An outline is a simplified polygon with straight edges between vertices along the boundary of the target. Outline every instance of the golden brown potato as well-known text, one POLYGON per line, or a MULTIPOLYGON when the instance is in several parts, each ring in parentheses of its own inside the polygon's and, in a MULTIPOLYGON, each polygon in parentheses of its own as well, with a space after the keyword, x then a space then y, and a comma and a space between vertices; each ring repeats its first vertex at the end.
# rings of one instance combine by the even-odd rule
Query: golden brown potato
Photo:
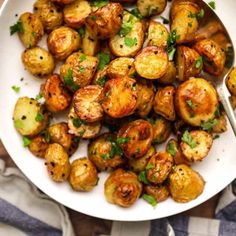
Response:
POLYGON ((178 114, 187 124, 194 126, 199 126, 203 123, 215 118, 215 112, 218 107, 218 99, 217 94, 215 89, 209 82, 204 79, 200 78, 194 78, 189 80, 188 80, 181 84, 177 89, 175 98, 175 102, 176 106, 175 107, 178 114))
POLYGON ((94 37, 90 31, 86 28, 85 29, 85 33, 83 38, 82 39, 82 50, 85 55, 92 56, 96 55, 99 50, 99 40, 94 37))
POLYGON ((57 143, 52 143, 54 144, 49 144, 45 154, 45 164, 47 167, 48 173, 49 175, 52 179, 53 180, 57 182, 61 182, 65 181, 68 177, 70 172, 70 164, 68 155, 64 149, 61 145, 57 143))
POLYGON ((168 67, 166 73, 162 77, 158 79, 158 82, 162 84, 171 84, 175 82, 176 80, 176 73, 177 73, 175 65, 173 61, 169 61, 168 63, 168 67))
POLYGON ((133 171, 137 173, 138 173, 145 170, 146 167, 148 162, 153 155, 154 155, 156 151, 154 147, 152 146, 151 146, 147 153, 143 156, 137 159, 131 158, 128 160, 129 168, 133 171))
POLYGON ((168 56, 164 48, 160 47, 152 46, 150 46, 145 48, 136 56, 134 64, 137 72, 141 77, 148 79, 156 79, 160 78, 167 72, 168 64, 168 56))
POLYGON ((134 66, 134 60, 133 58, 125 57, 119 57, 109 63, 107 70, 107 76, 111 79, 119 77, 127 76, 131 76, 135 71, 134 66))
POLYGON ((233 96, 236 96, 236 67, 234 67, 229 74, 226 81, 226 84, 230 92, 233 96))
POLYGON ((162 116, 166 119, 172 121, 174 121, 176 116, 175 114, 174 99, 175 91, 175 87, 173 86, 167 86, 163 88, 161 88, 159 89, 156 94, 154 100, 153 106, 155 113, 156 113, 162 116))
POLYGON ((169 197, 169 191, 167 186, 161 185, 154 186, 150 185, 146 186, 144 186, 144 192, 149 195, 155 198, 156 202, 161 202, 165 200, 169 197))
POLYGON ((47 131, 50 139, 51 144, 52 143, 57 143, 61 145, 66 151, 68 153, 69 157, 75 152, 78 147, 78 141, 77 143, 74 135, 69 133, 69 128, 67 124, 68 123, 62 122, 60 123, 56 123, 48 127, 47 131))
POLYGON ((89 144, 88 149, 88 157, 95 165, 98 169, 98 170, 103 171, 111 168, 112 169, 120 166, 125 163, 125 159, 122 156, 122 152, 118 145, 117 144, 115 135, 110 133, 104 133, 95 139, 89 144))
POLYGON ((74 30, 70 28, 65 26, 62 26, 52 31, 49 35, 47 41, 48 48, 55 58, 59 60, 63 60, 67 58, 71 53, 79 49, 80 45, 80 35, 74 30))
POLYGON ((32 98, 26 97, 20 97, 17 101, 14 108, 13 117, 14 125, 16 129, 21 135, 26 136, 30 136, 30 137, 34 136, 38 134, 43 130, 44 130, 47 125, 49 118, 49 116, 42 105, 38 104, 36 100, 32 98))
POLYGON ((179 81, 185 81, 189 79, 191 77, 196 77, 200 75, 203 65, 202 57, 193 49, 182 45, 177 47, 177 54, 176 58, 177 72, 178 76, 177 77, 179 81))
POLYGON ((225 114, 224 113, 220 115, 221 116, 217 118, 217 123, 213 126, 212 131, 214 133, 223 133, 227 131, 227 122, 225 114))
POLYGON ((36 16, 38 16, 42 23, 44 27, 45 31, 49 32, 58 27, 62 25, 63 20, 63 16, 62 13, 59 8, 50 1, 48 0, 38 0, 34 3, 33 8, 34 12, 36 16))
POLYGON ((67 25, 68 26, 72 28, 77 29, 84 25, 86 17, 91 13, 91 7, 88 1, 75 0, 70 4, 66 5, 63 10, 64 20, 67 25))
POLYGON ((116 36, 111 37, 109 42, 109 46, 112 52, 115 56, 122 57, 128 57, 135 56, 142 47, 143 46, 144 38, 144 26, 143 24, 138 18, 126 11, 124 11, 123 16, 122 25, 119 34, 114 35, 116 36), (128 24, 130 30, 126 30, 128 24))
POLYGON ((78 137, 85 139, 90 139, 95 137, 99 134, 101 127, 101 123, 99 122, 87 123, 79 119, 74 110, 72 107, 68 115, 68 121, 69 131, 72 135, 73 134, 78 137))
POLYGON ((77 90, 82 87, 84 87, 90 84, 95 73, 98 64, 98 60, 96 57, 88 56, 84 54, 79 52, 76 52, 72 54, 66 59, 66 62, 62 65, 60 69, 60 73, 61 79, 65 81, 66 84, 69 89, 75 92, 77 90))
POLYGON ((183 165, 178 165, 174 168, 173 169, 169 177, 170 182, 169 187, 170 193, 173 199, 177 202, 183 203, 188 202, 198 197, 203 191, 205 183, 204 180, 200 174, 192 169, 186 165, 182 164, 183 165))
POLYGON ((71 169, 69 177, 69 182, 74 191, 79 191, 88 192, 92 190, 97 184, 99 179, 98 176, 96 168, 92 162, 86 158, 80 158, 82 159, 77 159, 73 161, 71 165, 71 169))
POLYGON ((167 40, 169 36, 169 33, 166 27, 162 24, 153 20, 150 20, 149 26, 148 29, 148 33, 147 38, 148 46, 153 46, 166 47, 167 43, 167 40))
POLYGON ((49 52, 42 48, 38 47, 34 47, 26 50, 22 53, 22 61, 26 70, 30 72, 32 74, 41 77, 39 76, 44 76, 48 75, 52 73, 55 67, 55 65, 53 57, 49 52))
POLYGON ((211 135, 205 131, 201 130, 195 130, 190 132, 186 131, 185 131, 181 139, 182 140, 180 144, 181 149, 186 159, 192 162, 202 161, 208 154, 211 148, 213 141, 213 139, 211 135))
POLYGON ((120 146, 123 151, 125 156, 128 158, 139 158, 146 154, 148 151, 150 149, 153 137, 153 129, 151 124, 145 120, 140 119, 131 122, 125 125, 119 130, 118 134, 118 138, 124 139, 127 141, 120 145, 120 146))
POLYGON ((77 113, 78 118, 86 122, 95 122, 101 120, 103 116, 103 110, 101 104, 100 105, 101 100, 100 96, 101 96, 102 89, 103 88, 98 85, 90 85, 85 87, 78 90, 77 91, 74 95, 73 100, 73 105, 76 115, 77 113))
POLYGON ((159 144, 165 142, 167 140, 171 133, 171 123, 167 120, 160 116, 152 118, 150 122, 152 123, 153 131, 153 144, 159 144))
POLYGON ((138 94, 137 104, 136 108, 136 112, 140 117, 145 118, 150 112, 152 108, 155 94, 154 92, 155 88, 151 81, 140 79, 138 82, 137 86, 138 94))
POLYGON ((95 74, 91 83, 93 85, 98 85, 102 87, 104 87, 108 79, 109 79, 107 75, 107 68, 109 67, 105 66, 102 70, 100 69, 97 70, 95 74))
POLYGON ((58 74, 54 74, 50 76, 49 76, 46 81, 44 85, 42 85, 41 90, 42 95, 45 99, 45 104, 47 109, 51 112, 59 112, 64 110, 68 108, 70 105, 72 98, 70 94, 65 87, 58 74))
POLYGON ((107 81, 103 90, 102 95, 102 106, 105 112, 110 116, 114 118, 119 118, 127 116, 133 113, 136 107, 138 92, 137 94, 136 82, 135 80, 128 77, 123 77, 119 78, 113 79, 107 81))
POLYGON ((117 3, 109 3, 104 6, 100 8, 96 11, 92 13, 87 17, 85 22, 86 26, 95 37, 101 39, 107 39, 114 36, 116 34, 117 34, 121 26, 122 22, 122 18, 123 8, 121 4, 117 3))
POLYGON ((137 175, 130 171, 126 171, 122 169, 118 169, 111 173, 111 174, 108 178, 105 183, 104 189, 104 193, 106 198, 109 203, 116 204, 123 207, 128 207, 132 205, 138 199, 141 194, 142 190, 142 185, 138 180, 138 179, 137 175))
POLYGON ((69 4, 70 4, 76 0, 51 0, 49 1, 55 2, 61 4, 66 4, 64 5, 69 4))
POLYGON ((44 137, 43 135, 38 135, 32 138, 30 143, 29 145, 29 149, 32 154, 38 157, 43 158, 45 157, 45 154, 49 144, 48 143, 44 137))
POLYGON ((214 41, 210 39, 205 39, 198 42, 194 45, 194 49, 202 56, 203 60, 203 67, 204 71, 205 71, 212 75, 219 76, 223 71, 226 59, 226 56, 224 50, 214 41))
POLYGON ((165 10, 167 2, 167 0, 137 0, 137 6, 142 16, 147 17, 154 16, 152 15, 157 15, 161 13, 165 10))
POLYGON ((19 24, 21 29, 18 33, 18 35, 21 41, 26 48, 28 48, 35 47, 41 39, 44 34, 44 30, 43 25, 39 18, 39 17, 34 14, 28 12, 24 12, 20 17, 18 23, 19 24))

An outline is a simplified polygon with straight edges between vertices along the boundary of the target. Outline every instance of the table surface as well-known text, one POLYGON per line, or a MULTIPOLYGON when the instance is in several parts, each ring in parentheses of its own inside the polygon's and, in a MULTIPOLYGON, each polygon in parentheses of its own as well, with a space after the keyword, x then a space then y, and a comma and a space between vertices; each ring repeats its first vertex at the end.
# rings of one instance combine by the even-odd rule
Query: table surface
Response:
MULTIPOLYGON (((112 221, 105 220, 93 217, 88 216, 84 214, 77 212, 67 208, 71 220, 76 234, 76 236, 90 236, 100 234, 109 234, 111 229, 112 221)), ((217 204, 219 198, 219 194, 202 204, 190 210, 183 213, 183 214, 187 215, 204 217, 208 218, 212 218, 214 215, 214 211, 217 204)), ((4 160, 6 162, 6 166, 9 167, 15 167, 17 168, 15 164, 9 155, 0 141, 0 158, 4 160)), ((4 0, 0 0, 0 6, 1 6, 4 0)))

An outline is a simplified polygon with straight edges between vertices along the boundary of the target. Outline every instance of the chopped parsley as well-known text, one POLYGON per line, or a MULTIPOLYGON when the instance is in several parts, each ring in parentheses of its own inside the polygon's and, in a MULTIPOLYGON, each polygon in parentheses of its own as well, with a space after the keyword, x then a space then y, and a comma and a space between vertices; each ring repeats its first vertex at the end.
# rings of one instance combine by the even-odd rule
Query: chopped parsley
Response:
POLYGON ((30 145, 31 144, 31 140, 25 136, 23 136, 23 146, 26 147, 30 145))
POLYGON ((137 40, 136 36, 135 38, 125 37, 124 42, 127 47, 133 47, 135 44, 136 46, 137 40))
POLYGON ((24 33, 24 30, 23 25, 21 21, 17 21, 17 23, 13 24, 15 25, 10 26, 10 35, 12 35, 17 32, 24 33))
POLYGON ((103 70, 105 67, 110 61, 110 55, 108 53, 104 53, 102 52, 98 54, 99 64, 98 63, 98 68, 99 70, 103 70))
POLYGON ((148 184, 146 185, 150 184, 148 180, 147 179, 146 175, 146 171, 141 171, 138 176, 139 181, 145 183, 143 184, 148 184))
POLYGON ((195 141, 190 133, 186 130, 183 135, 181 139, 181 140, 192 148, 195 148, 197 145, 196 141, 195 141))
POLYGON ((164 17, 162 15, 161 18, 163 20, 163 24, 169 24, 170 21, 168 21, 170 20, 164 17))
POLYGON ((202 9, 196 14, 195 14, 190 11, 188 17, 193 18, 202 19, 203 18, 205 14, 204 9, 202 9))
POLYGON ((42 113, 38 113, 36 117, 35 118, 36 121, 38 122, 42 122, 44 119, 44 117, 42 113))
POLYGON ((75 92, 76 91, 80 88, 80 86, 75 84, 73 80, 73 71, 71 67, 70 69, 69 67, 67 76, 64 77, 64 80, 67 85, 75 92))
POLYGON ((84 74, 83 73, 85 72, 85 68, 82 66, 81 65, 79 69, 80 73, 84 74))
POLYGON ((143 17, 140 12, 138 8, 135 8, 130 11, 131 13, 132 14, 141 20, 143 19, 143 17))
POLYGON ((102 76, 104 77, 100 77, 97 81, 98 84, 102 87, 104 87, 108 79, 106 76, 102 76))
POLYGON ((121 149, 115 141, 111 141, 111 149, 109 154, 111 158, 115 156, 116 155, 120 155, 118 156, 123 155, 123 153, 121 149))
POLYGON ((20 87, 15 85, 14 85, 11 87, 12 89, 13 90, 17 93, 21 92, 20 91, 20 87))
POLYGON ((110 159, 110 155, 108 154, 101 154, 100 156, 105 160, 109 160, 110 159))
POLYGON ((175 147, 173 143, 169 143, 168 148, 168 152, 171 156, 175 156, 176 154, 175 147))
POLYGON ((107 97, 110 95, 110 91, 107 91, 105 94, 106 98, 107 97))
POLYGON ((158 204, 157 203, 156 199, 152 196, 147 194, 143 194, 142 196, 142 200, 143 199, 147 202, 154 207, 158 204))
POLYGON ((132 15, 130 15, 129 19, 127 21, 123 22, 119 32, 120 37, 124 37, 132 31, 132 26, 133 28, 134 20, 133 22, 134 16, 132 15))
POLYGON ((214 10, 216 9, 216 2, 215 1, 211 1, 207 4, 214 10))
POLYGON ((84 120, 83 122, 80 118, 73 118, 72 122, 74 127, 79 128, 83 123, 84 125, 84 120))
POLYGON ((201 124, 201 128, 206 131, 211 131, 212 130, 214 126, 218 124, 218 120, 216 119, 212 119, 208 120, 208 121, 201 124))
POLYGON ((176 48, 176 39, 177 41, 180 37, 180 36, 176 34, 176 30, 172 30, 169 35, 169 36, 167 40, 167 50, 170 62, 171 61, 173 60, 176 49, 175 46, 176 48))
POLYGON ((97 17, 94 15, 90 16, 90 18, 94 21, 96 21, 97 17))
POLYGON ((116 141, 119 145, 127 143, 128 141, 129 143, 130 138, 128 137, 119 137, 119 139, 118 137, 116 141))
POLYGON ((100 8, 108 4, 108 0, 91 0, 91 4, 92 6, 100 8))
POLYGON ((86 60, 86 55, 84 54, 83 53, 80 57, 80 62, 82 62, 86 60))
POLYGON ((191 99, 187 100, 186 99, 186 104, 187 104, 189 108, 193 109, 194 107, 194 105, 191 99))
POLYGON ((35 97, 36 101, 39 101, 43 96, 40 94, 36 95, 36 99, 35 97))
POLYGON ((203 62, 203 58, 200 56, 196 59, 195 64, 195 68, 199 69, 200 68, 201 68, 203 62))
POLYGON ((147 170, 155 168, 153 167, 155 166, 151 163, 149 163, 147 164, 145 169, 147 170))
POLYGON ((188 27, 192 28, 190 27, 192 27, 192 22, 188 22, 188 27))
POLYGON ((214 136, 213 139, 214 140, 220 138, 220 134, 219 136, 218 134, 214 136))
POLYGON ((16 128, 23 128, 24 125, 23 124, 22 120, 18 119, 14 121, 14 124, 16 128))
POLYGON ((86 28, 82 27, 78 29, 78 33, 79 33, 81 38, 84 38, 85 34, 85 29, 86 28))

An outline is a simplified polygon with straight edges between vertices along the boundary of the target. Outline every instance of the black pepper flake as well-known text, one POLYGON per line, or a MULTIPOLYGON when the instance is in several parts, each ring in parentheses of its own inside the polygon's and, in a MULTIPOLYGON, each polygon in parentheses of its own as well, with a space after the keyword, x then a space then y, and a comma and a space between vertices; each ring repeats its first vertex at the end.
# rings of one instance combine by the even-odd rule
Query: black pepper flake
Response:
POLYGON ((64 174, 63 172, 62 177, 65 177, 65 173, 64 174))
POLYGON ((23 120, 25 120, 27 118, 24 114, 21 118, 23 120))
POLYGON ((55 167, 55 163, 53 162, 49 163, 53 166, 51 167, 55 167))

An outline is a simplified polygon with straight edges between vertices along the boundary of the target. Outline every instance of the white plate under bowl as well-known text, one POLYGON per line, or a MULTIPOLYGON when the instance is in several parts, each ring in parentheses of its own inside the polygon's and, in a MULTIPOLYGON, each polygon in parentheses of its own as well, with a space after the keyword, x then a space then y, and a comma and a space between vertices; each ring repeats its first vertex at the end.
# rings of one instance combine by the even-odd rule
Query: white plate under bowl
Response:
MULTIPOLYGON (((27 11, 32 11, 33 0, 9 0, 4 3, 1 13, 0 20, 0 90, 0 136, 4 145, 12 158, 25 175, 39 188, 48 195, 62 204, 77 211, 96 217, 113 220, 132 221, 137 221, 153 219, 169 216, 182 212, 196 206, 205 201, 220 191, 236 177, 236 157, 235 152, 236 144, 236 140, 230 127, 228 125, 228 131, 221 135, 219 139, 215 140, 212 148, 207 158, 203 162, 192 166, 195 170, 199 171, 206 181, 204 192, 195 200, 185 204, 181 204, 174 202, 171 198, 159 204, 154 208, 141 199, 136 202, 132 207, 126 209, 107 203, 103 194, 103 185, 107 174, 99 174, 100 179, 99 184, 91 193, 82 193, 73 191, 67 183, 58 184, 52 181, 48 176, 43 160, 35 157, 25 148, 22 145, 22 138, 16 131, 13 126, 12 117, 13 110, 16 100, 21 96, 26 96, 35 97, 43 80, 33 78, 28 72, 24 70, 21 60, 21 54, 24 50, 23 46, 16 35, 10 37, 9 27, 17 21, 17 14, 27 11), (20 93, 16 94, 11 88, 12 85, 17 85, 21 87, 20 93), (23 82, 19 81, 23 77, 23 82)), ((220 1, 216 2, 216 11, 229 31, 235 46, 236 44, 236 24, 234 24, 236 3, 234 0, 220 1)), ((87 155, 86 142, 82 142, 77 152, 73 155, 72 160, 87 155)), ((46 43, 42 43, 44 47, 46 43)))

